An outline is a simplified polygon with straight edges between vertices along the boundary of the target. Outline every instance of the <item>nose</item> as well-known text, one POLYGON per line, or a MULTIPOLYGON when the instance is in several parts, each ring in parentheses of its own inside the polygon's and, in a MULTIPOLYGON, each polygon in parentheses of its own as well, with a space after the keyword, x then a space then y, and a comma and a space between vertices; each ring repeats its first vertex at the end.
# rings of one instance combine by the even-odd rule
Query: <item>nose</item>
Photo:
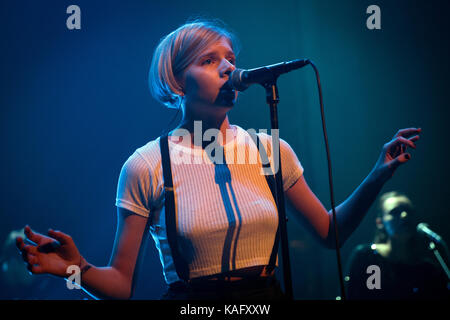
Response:
POLYGON ((233 64, 226 59, 224 59, 221 65, 221 77, 224 77, 225 75, 230 76, 230 75, 236 68, 233 64))

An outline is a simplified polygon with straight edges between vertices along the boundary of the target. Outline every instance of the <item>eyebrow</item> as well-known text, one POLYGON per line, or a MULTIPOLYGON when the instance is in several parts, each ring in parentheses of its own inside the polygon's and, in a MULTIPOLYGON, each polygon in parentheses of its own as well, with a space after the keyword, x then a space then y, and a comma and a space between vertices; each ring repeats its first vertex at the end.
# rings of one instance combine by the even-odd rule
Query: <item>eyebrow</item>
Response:
MULTIPOLYGON (((215 51, 211 51, 204 53, 206 54, 203 54, 199 57, 200 59, 205 57, 210 56, 216 55, 218 54, 218 50, 213 50, 215 51)), ((231 57, 235 58, 235 55, 233 51, 227 51, 226 54, 226 56, 233 56, 231 57)))

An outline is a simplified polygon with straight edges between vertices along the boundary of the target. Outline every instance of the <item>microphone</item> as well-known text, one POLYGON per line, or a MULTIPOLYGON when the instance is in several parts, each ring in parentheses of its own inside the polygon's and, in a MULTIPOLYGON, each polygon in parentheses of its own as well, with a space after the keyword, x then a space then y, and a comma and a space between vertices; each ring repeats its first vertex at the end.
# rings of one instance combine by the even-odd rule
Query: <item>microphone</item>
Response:
POLYGON ((417 232, 423 234, 431 240, 436 243, 440 243, 442 242, 442 238, 437 234, 430 229, 428 228, 428 224, 424 223, 419 223, 416 228, 417 232))
POLYGON ((230 75, 229 82, 232 88, 238 91, 242 91, 246 90, 249 86, 256 83, 263 85, 271 81, 276 80, 279 75, 289 72, 293 70, 298 69, 310 64, 310 60, 306 59, 297 59, 291 61, 278 63, 273 65, 265 66, 248 70, 239 69, 235 69, 230 75))

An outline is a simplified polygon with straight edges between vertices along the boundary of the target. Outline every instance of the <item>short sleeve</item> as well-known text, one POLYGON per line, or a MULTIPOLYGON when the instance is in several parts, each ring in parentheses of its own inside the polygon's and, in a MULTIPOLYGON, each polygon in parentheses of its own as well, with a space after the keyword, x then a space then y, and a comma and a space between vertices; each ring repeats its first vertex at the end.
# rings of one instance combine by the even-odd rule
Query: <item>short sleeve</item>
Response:
POLYGON ((283 187, 284 191, 288 190, 289 188, 293 186, 302 175, 304 170, 295 152, 287 142, 280 138, 280 148, 282 168, 283 180, 283 187))
POLYGON ((151 185, 150 172, 148 164, 138 152, 134 152, 127 160, 122 167, 119 178, 116 197, 116 207, 124 208, 144 217, 148 217, 150 212, 151 194, 151 185))

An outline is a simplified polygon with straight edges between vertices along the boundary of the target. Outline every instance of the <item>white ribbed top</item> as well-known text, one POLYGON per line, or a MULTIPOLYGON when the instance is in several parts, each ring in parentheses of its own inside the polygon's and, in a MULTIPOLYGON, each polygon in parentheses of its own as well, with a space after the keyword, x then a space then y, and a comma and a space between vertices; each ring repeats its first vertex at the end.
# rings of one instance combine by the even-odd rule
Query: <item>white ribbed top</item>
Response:
MULTIPOLYGON (((256 145, 244 129, 236 126, 238 137, 224 145, 228 165, 218 165, 211 162, 205 150, 188 148, 169 140, 169 144, 175 199, 178 240, 181 248, 180 252, 189 264, 189 277, 194 278, 249 267, 268 264, 274 241, 278 220, 275 202, 262 171, 256 145), (245 163, 237 162, 236 156, 241 156, 240 150, 245 150, 245 163), (186 163, 178 159, 187 159, 186 155, 190 157, 190 163, 186 163), (235 155, 234 164, 230 160, 231 153, 235 155), (253 155, 257 155, 257 162, 253 161, 253 155)), ((150 232, 158 249, 165 279, 168 284, 179 280, 175 270, 166 233, 164 203, 164 185, 159 141, 159 137, 135 151, 123 165, 118 182, 116 205, 146 217, 150 214, 151 220, 150 232)), ((296 155, 288 143, 280 139, 281 158, 283 177, 283 187, 285 191, 294 184, 303 173, 303 169, 296 155)), ((271 136, 260 132, 259 136, 270 158, 271 154, 271 136)))

